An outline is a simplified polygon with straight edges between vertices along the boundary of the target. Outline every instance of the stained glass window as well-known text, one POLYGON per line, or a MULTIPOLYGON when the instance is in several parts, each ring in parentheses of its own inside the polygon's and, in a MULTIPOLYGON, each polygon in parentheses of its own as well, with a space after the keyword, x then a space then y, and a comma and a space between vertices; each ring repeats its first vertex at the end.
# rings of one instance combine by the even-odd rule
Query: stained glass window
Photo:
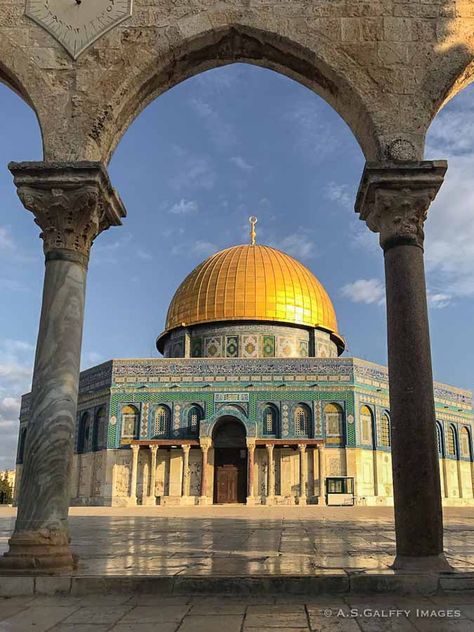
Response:
POLYGON ((456 432, 454 427, 449 425, 447 433, 447 455, 452 456, 456 456, 456 432))
POLYGON ((391 443, 390 426, 390 421, 389 417, 387 413, 383 413, 380 422, 380 446, 385 447, 390 447, 391 443))
POLYGON ((460 442, 461 456, 471 458, 470 434, 468 428, 463 427, 460 432, 460 442))
POLYGON ((154 435, 167 435, 169 431, 170 411, 168 407, 164 405, 161 405, 156 408, 155 412, 154 423, 154 435))
POLYGON ((269 435, 275 435, 277 432, 277 424, 278 414, 276 408, 271 404, 265 406, 263 413, 263 428, 264 434, 269 435))
POLYGON ((309 436, 310 416, 308 408, 304 405, 301 404, 295 407, 294 414, 294 418, 295 434, 298 436, 309 436))

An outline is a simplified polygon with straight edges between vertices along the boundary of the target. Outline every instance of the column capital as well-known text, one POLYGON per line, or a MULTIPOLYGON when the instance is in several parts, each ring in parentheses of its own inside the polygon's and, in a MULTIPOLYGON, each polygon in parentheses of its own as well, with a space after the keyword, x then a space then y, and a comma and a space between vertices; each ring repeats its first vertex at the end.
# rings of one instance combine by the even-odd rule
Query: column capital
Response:
POLYGON ((256 446, 256 439, 254 438, 247 438, 246 441, 247 448, 250 450, 254 450, 256 446))
POLYGON ((159 447, 157 444, 150 444, 149 447, 150 451, 156 453, 158 451, 159 447))
POLYGON ((414 245, 423 248, 424 236, 423 226, 430 206, 443 182, 447 167, 447 161, 419 161, 402 163, 366 163, 356 198, 355 210, 371 231, 379 233, 381 246, 385 251, 396 245, 414 245))
POLYGON ((306 444, 298 444, 298 450, 301 452, 305 452, 306 450, 306 444))
POLYGON ((206 437, 200 439, 200 446, 202 450, 207 450, 211 447, 212 439, 208 437, 206 437))
POLYGON ((189 453, 191 446, 187 444, 184 444, 180 447, 182 447, 183 452, 185 452, 189 453))
POLYGON ((44 251, 48 259, 71 258, 87 262, 92 243, 98 234, 112 226, 121 224, 121 220, 126 214, 122 201, 112 186, 105 166, 99 162, 81 161, 83 162, 32 162, 10 163, 9 168, 13 175, 18 194, 24 206, 34 214, 35 221, 42 231, 40 236, 43 240, 44 251))
POLYGON ((131 444, 131 446, 130 446, 133 452, 138 453, 138 452, 140 449, 140 444, 131 444))
POLYGON ((265 444, 265 446, 268 452, 269 451, 273 451, 274 447, 275 447, 274 444, 265 444))

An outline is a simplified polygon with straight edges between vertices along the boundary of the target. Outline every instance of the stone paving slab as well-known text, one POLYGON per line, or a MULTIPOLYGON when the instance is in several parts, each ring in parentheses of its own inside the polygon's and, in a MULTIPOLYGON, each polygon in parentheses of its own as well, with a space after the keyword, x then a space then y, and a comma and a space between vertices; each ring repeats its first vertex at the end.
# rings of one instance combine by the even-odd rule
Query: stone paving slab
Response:
MULTIPOLYGON (((395 538, 392 509, 373 507, 251 507, 235 506, 106 508, 102 507, 71 508, 70 524, 73 550, 80 556, 80 564, 73 576, 192 576, 227 576, 298 575, 313 576, 327 570, 352 572, 389 570, 395 554, 395 538)), ((453 567, 463 572, 474 571, 474 510, 469 508, 449 509, 444 510, 445 526, 445 548, 448 559, 453 567)), ((9 536, 14 526, 15 509, 0 507, 0 554, 7 549, 9 536)))
POLYGON ((253 598, 243 599, 234 597, 190 596, 171 597, 156 595, 141 596, 126 594, 110 598, 105 595, 103 604, 93 597, 88 600, 78 597, 0 598, 0 632, 164 632, 307 632, 378 632, 382 630, 421 632, 428 630, 438 632, 474 632, 474 592, 463 594, 463 604, 449 595, 431 597, 400 597, 377 595, 332 598, 330 602, 325 598, 312 597, 302 601, 298 599, 282 601, 281 595, 267 596, 261 600, 253 598), (147 599, 140 603, 140 597, 147 599))

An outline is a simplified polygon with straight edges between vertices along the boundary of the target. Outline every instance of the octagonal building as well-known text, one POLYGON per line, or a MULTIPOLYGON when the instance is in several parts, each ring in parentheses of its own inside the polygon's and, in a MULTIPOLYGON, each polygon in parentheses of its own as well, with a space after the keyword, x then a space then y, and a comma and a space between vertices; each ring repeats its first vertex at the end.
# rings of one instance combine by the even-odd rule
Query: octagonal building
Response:
MULTIPOLYGON (((163 358, 111 360, 81 373, 71 497, 73 505, 193 505, 219 503, 278 504, 393 505, 390 444, 391 434, 387 368, 362 360, 342 356, 346 344, 339 332, 334 307, 323 285, 307 267, 287 254, 269 246, 255 244, 254 232, 250 243, 221 250, 197 266, 182 282, 170 303, 165 326, 155 342, 163 358)), ((436 420, 432 421, 438 440, 443 501, 446 505, 473 505, 473 417, 471 392, 435 382, 436 420)), ((17 492, 21 485, 21 468, 28 434, 29 394, 22 397, 17 463, 17 492)))

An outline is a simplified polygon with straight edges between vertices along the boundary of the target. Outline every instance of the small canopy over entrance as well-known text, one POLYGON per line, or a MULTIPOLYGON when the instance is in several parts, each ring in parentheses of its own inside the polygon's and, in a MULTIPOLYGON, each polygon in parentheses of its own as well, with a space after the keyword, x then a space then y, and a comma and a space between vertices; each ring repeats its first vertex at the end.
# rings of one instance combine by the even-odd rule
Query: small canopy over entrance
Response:
POLYGON ((234 417, 224 416, 217 422, 213 434, 214 456, 214 503, 218 504, 235 503, 245 503, 247 486, 247 462, 246 431, 242 423, 234 417))

